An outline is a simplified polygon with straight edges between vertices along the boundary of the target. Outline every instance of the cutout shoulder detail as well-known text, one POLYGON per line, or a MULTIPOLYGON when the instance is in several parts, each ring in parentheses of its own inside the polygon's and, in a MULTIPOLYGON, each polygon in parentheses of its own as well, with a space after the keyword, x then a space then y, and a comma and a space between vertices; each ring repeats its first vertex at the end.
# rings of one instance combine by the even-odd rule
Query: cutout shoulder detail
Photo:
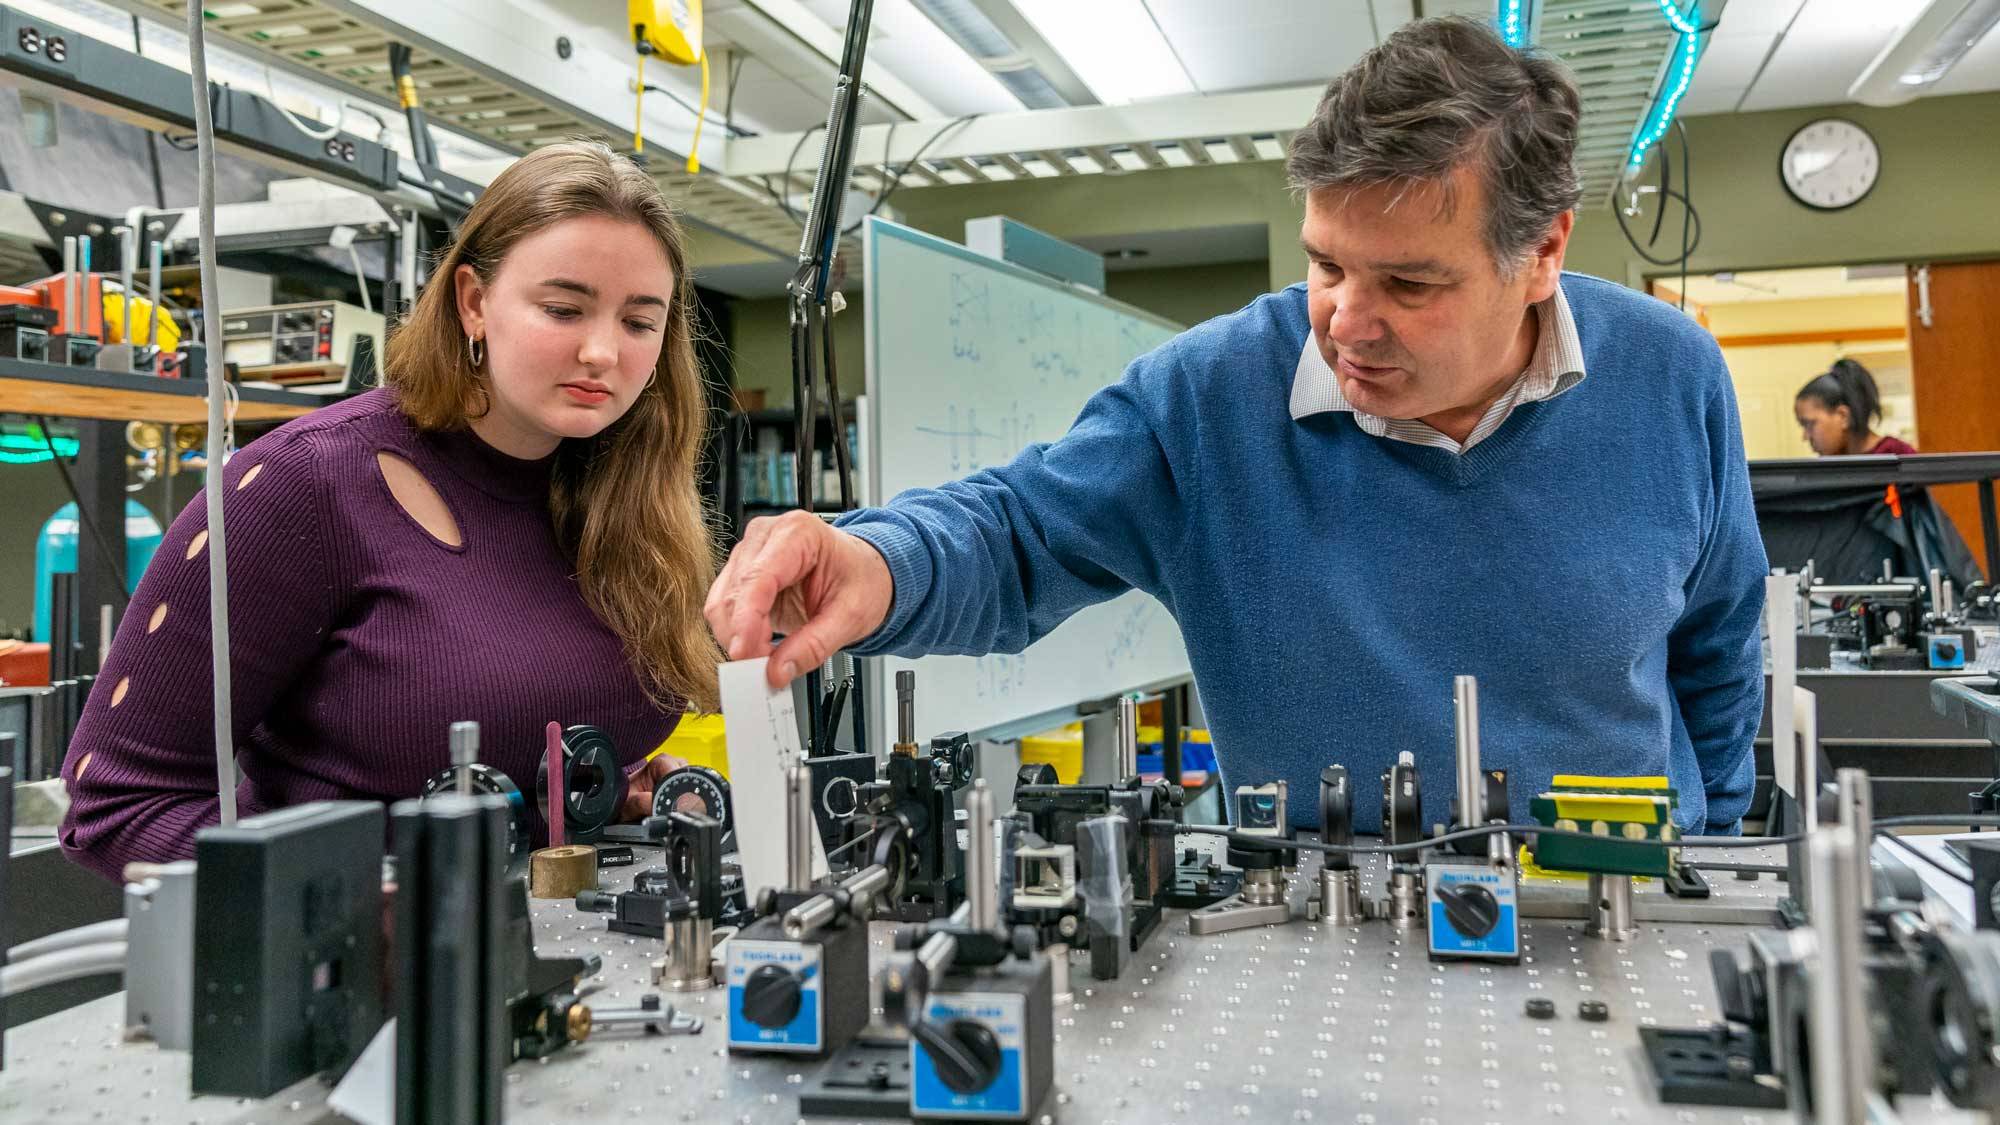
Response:
POLYGON ((434 539, 455 549, 463 546, 463 536, 449 506, 433 484, 405 457, 392 451, 378 449, 375 455, 379 471, 393 498, 406 514, 434 539))

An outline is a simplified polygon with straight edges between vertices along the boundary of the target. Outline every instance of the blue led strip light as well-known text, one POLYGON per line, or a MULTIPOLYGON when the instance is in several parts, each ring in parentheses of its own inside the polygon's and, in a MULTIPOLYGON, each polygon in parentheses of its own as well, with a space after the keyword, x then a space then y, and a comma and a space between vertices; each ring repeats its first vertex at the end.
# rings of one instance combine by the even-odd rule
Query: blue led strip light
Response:
POLYGON ((1496 24, 1505 42, 1514 48, 1526 48, 1529 44, 1528 0, 1498 0, 1496 24))
POLYGON ((1694 0, 1684 12, 1670 0, 1657 0, 1665 18, 1678 35, 1674 53, 1669 62, 1666 90, 1656 103, 1650 120, 1634 141, 1628 161, 1628 174, 1643 166, 1648 150, 1663 138, 1672 124, 1678 104, 1691 84, 1698 59, 1701 29, 1699 0, 1694 0))

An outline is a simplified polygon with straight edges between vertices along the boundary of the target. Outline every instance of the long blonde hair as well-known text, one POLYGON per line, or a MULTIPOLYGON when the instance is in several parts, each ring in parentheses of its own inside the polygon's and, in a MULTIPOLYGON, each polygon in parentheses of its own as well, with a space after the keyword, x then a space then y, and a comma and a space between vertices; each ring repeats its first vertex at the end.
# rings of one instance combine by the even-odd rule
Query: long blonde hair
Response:
POLYGON ((571 554, 586 603, 619 638, 650 695, 664 705, 676 697, 705 712, 719 708, 716 668, 721 656, 703 619, 702 604, 718 564, 716 538, 696 481, 709 413, 704 383, 694 352, 693 290, 681 224, 653 181, 630 161, 600 143, 575 141, 540 148, 501 171, 470 210, 413 307, 389 338, 384 369, 405 414, 422 430, 461 429, 491 405, 483 379, 470 360, 454 297, 456 267, 468 264, 488 285, 516 242, 569 218, 598 215, 639 223, 652 232, 667 254, 674 281, 656 377, 622 418, 591 439, 564 439, 557 452, 549 501, 558 542, 571 554))

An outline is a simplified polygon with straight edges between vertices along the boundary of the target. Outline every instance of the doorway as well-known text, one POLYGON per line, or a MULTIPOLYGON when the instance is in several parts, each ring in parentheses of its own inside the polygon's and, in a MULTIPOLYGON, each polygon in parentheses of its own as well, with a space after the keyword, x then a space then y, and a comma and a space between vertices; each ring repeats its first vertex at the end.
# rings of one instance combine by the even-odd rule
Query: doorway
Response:
MULTIPOLYGON (((1918 444, 1918 403, 1911 355, 1906 266, 1889 264, 1715 273, 1686 279, 1686 310, 1717 339, 1735 387, 1748 459, 1757 460, 1813 456, 1793 413, 1798 390, 1841 358, 1855 360, 1871 373, 1880 392, 1883 416, 1873 427, 1878 433, 1918 444)), ((1654 296, 1679 304, 1679 277, 1653 281, 1654 296)))

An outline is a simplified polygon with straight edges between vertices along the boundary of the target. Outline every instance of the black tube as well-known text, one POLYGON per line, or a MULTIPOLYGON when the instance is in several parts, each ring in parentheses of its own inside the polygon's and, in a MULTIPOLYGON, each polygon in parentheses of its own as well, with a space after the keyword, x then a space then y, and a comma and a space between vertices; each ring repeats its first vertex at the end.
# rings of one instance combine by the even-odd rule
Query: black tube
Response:
POLYGON ((1978 495, 1982 522, 1982 529, 1987 566, 1986 576, 1991 580, 2000 580, 2000 517, 1996 517, 1996 506, 1994 482, 1991 478, 1977 482, 1978 495))
POLYGON ((830 311, 820 316, 820 328, 834 463, 838 480, 839 501, 842 511, 854 510, 855 505, 849 447, 845 438, 845 424, 837 377, 835 352, 830 311))

